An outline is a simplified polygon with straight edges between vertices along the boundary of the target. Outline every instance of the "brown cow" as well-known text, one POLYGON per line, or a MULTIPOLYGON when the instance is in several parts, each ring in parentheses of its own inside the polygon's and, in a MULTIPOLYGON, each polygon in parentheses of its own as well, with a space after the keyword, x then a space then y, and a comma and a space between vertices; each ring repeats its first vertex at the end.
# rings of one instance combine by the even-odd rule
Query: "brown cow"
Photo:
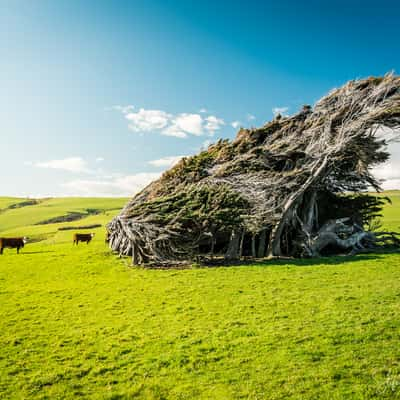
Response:
POLYGON ((17 249, 17 253, 19 254, 19 250, 24 247, 24 246, 27 242, 27 238, 25 237, 20 237, 16 238, 0 238, 0 254, 4 254, 3 253, 4 248, 15 248, 17 249))
POLYGON ((73 244, 79 245, 77 244, 80 242, 86 242, 88 245, 89 243, 95 235, 94 233, 86 234, 79 233, 75 233, 73 237, 73 244))

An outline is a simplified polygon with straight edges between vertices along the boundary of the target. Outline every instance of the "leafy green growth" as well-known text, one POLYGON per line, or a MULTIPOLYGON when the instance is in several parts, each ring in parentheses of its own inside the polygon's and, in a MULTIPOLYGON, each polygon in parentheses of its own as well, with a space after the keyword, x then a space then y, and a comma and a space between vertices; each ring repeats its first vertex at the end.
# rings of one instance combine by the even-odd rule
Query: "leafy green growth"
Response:
POLYGON ((361 226, 371 226, 374 220, 376 220, 382 217, 385 204, 390 204, 391 200, 386 196, 379 196, 366 193, 365 194, 349 195, 334 195, 326 192, 320 195, 324 196, 324 200, 321 201, 319 209, 319 214, 324 220, 328 220, 336 216, 353 218, 361 226))
POLYGON ((228 229, 241 224, 241 216, 248 205, 246 201, 226 185, 209 185, 204 184, 189 186, 186 191, 180 191, 170 196, 159 197, 155 199, 135 205, 130 211, 130 217, 138 217, 147 219, 152 216, 151 220, 160 224, 172 224, 179 218, 179 222, 183 227, 191 229, 201 224, 203 229, 228 229))

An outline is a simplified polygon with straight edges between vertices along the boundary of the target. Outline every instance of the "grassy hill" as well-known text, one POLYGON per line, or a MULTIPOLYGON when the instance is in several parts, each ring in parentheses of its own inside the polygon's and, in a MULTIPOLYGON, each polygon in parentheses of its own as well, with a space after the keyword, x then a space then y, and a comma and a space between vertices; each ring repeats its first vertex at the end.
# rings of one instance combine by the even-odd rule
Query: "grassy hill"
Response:
POLYGON ((25 199, 5 198, 0 198, 0 236, 27 236, 34 241, 47 239, 57 243, 69 241, 72 235, 69 231, 59 231, 59 228, 72 227, 78 227, 97 224, 102 226, 96 229, 90 229, 91 232, 96 232, 98 240, 104 239, 105 226, 110 220, 114 216, 119 212, 128 199, 121 198, 56 198, 37 200, 37 204, 33 204, 23 205, 29 202, 25 199), (80 214, 82 218, 70 222, 48 223, 48 221, 57 217, 65 217, 70 214, 80 214))
MULTIPOLYGON (((8 248, 0 259, 0 399, 72 399, 77 397, 96 399, 400 399, 400 254, 393 253, 325 258, 317 260, 285 261, 246 266, 176 270, 150 270, 127 267, 129 260, 119 259, 110 253, 104 242, 104 226, 127 200, 123 199, 47 199, 33 205, 9 208, 26 200, 0 198, 0 236, 27 235, 40 241, 28 244, 19 255, 8 248), (72 246, 72 231, 59 231, 59 227, 95 224, 101 225, 92 244, 72 246), (88 216, 76 221, 41 225, 36 224, 69 213, 80 213, 88 216)), ((384 225, 386 229, 400 230, 400 191, 388 193, 394 203, 385 207, 384 225)))
POLYGON ((387 204, 384 209, 384 218, 381 220, 384 224, 383 228, 388 230, 395 231, 400 231, 400 189, 395 191, 387 191, 381 194, 382 196, 386 196, 390 198, 392 204, 387 204))

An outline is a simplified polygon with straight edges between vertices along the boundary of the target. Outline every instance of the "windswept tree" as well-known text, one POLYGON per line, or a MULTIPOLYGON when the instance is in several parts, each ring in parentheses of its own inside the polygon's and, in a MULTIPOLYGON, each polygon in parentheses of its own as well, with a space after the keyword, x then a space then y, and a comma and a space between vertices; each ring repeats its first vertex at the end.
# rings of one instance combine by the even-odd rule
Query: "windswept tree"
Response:
POLYGON ((387 143, 383 128, 396 132, 400 125, 400 77, 391 74, 381 77, 351 81, 319 100, 314 107, 306 106, 298 113, 288 117, 276 116, 274 120, 257 129, 241 129, 233 141, 221 140, 196 156, 185 158, 134 197, 108 226, 110 247, 123 255, 132 255, 134 264, 174 262, 181 260, 191 260, 199 256, 223 255, 227 259, 237 259, 243 256, 263 257, 268 256, 312 257, 324 254, 362 251, 389 242, 398 243, 395 235, 376 232, 371 229, 373 219, 379 215, 384 200, 367 194, 368 189, 381 190, 380 183, 372 174, 372 168, 388 160, 387 143))

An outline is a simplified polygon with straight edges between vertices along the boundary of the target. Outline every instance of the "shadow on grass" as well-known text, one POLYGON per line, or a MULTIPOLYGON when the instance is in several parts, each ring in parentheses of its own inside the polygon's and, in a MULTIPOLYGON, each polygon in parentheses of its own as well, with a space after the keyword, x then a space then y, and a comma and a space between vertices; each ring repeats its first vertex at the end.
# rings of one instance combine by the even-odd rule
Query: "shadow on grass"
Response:
POLYGON ((206 262, 203 264, 199 264, 199 268, 231 267, 244 266, 258 266, 262 267, 273 266, 296 266, 305 267, 321 265, 338 265, 345 264, 350 262, 354 263, 355 262, 376 261, 382 259, 384 255, 393 254, 400 254, 400 249, 384 249, 386 250, 376 251, 373 253, 369 253, 353 255, 339 255, 316 258, 306 258, 302 259, 282 258, 262 259, 254 260, 248 259, 232 262, 228 264, 224 261, 215 260, 215 262, 206 262))
POLYGON ((49 253, 53 253, 56 251, 54 250, 44 250, 40 251, 25 251, 18 254, 19 255, 25 255, 40 254, 49 253))
MULTIPOLYGON (((204 259, 198 262, 192 261, 185 261, 174 263, 151 264, 141 265, 134 265, 130 264, 130 257, 122 257, 122 259, 127 266, 133 268, 152 270, 182 270, 191 269, 241 267, 245 266, 258 267, 291 266, 308 267, 321 265, 325 266, 330 265, 334 266, 348 263, 372 261, 377 261, 382 259, 385 255, 392 254, 400 254, 400 249, 388 249, 376 250, 372 253, 363 253, 355 255, 336 255, 317 258, 308 258, 298 259, 292 258, 252 259, 250 258, 237 261, 229 261, 229 263, 222 257, 215 257, 213 260, 209 259, 204 259)), ((112 253, 103 253, 110 255, 116 255, 112 253)))

